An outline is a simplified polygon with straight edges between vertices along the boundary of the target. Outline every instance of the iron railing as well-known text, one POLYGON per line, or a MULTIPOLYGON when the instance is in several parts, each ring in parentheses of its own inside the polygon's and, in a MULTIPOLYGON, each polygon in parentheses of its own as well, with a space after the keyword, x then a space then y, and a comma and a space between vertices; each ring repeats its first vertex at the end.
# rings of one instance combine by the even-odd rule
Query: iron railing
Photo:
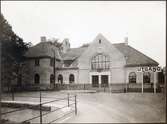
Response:
MULTIPOLYGON (((77 95, 70 95, 69 93, 65 95, 67 95, 67 96, 62 98, 48 97, 42 97, 42 94, 40 90, 40 95, 39 97, 29 96, 17 96, 17 97, 32 98, 38 98, 40 99, 40 103, 36 105, 33 106, 35 107, 39 107, 40 114, 37 116, 24 120, 23 123, 28 122, 30 122, 35 119, 39 118, 40 120, 40 124, 44 123, 43 122, 43 117, 54 112, 61 110, 65 108, 72 107, 70 108, 74 107, 74 110, 69 111, 69 112, 64 114, 59 117, 54 119, 47 123, 50 124, 68 115, 72 113, 76 113, 74 114, 77 115, 77 95), (63 106, 50 111, 45 113, 42 113, 43 110, 42 109, 43 106, 49 103, 57 102, 61 101, 67 102, 67 104, 63 106), (54 99, 55 100, 45 101, 47 102, 42 102, 42 98, 50 99, 54 99)), ((27 107, 21 107, 21 108, 14 110, 2 113, 0 114, 5 115, 12 113, 20 111, 27 109, 27 107)), ((11 95, 13 96, 12 100, 14 100, 14 96, 15 98, 16 96, 11 95)))

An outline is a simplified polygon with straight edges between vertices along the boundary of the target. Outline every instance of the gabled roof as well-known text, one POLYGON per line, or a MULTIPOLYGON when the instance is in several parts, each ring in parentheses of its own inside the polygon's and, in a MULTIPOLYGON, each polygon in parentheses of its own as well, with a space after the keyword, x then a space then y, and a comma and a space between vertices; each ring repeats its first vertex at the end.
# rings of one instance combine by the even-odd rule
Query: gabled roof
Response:
POLYGON ((155 66, 159 65, 158 62, 157 62, 149 57, 145 55, 137 50, 128 45, 127 45, 124 43, 121 43, 117 44, 113 44, 117 49, 127 57, 127 61, 126 66, 148 66, 150 65, 155 66))
MULTIPOLYGON (((126 67, 127 66, 151 66, 149 65, 155 66, 159 65, 158 62, 157 62, 149 57, 145 55, 137 50, 128 45, 125 45, 125 43, 120 43, 116 44, 113 44, 123 55, 127 57, 126 67)), ((70 49, 67 53, 62 56, 63 60, 74 60, 80 56, 88 47, 90 45, 87 45, 83 47, 70 49)))
POLYGON ((25 57, 33 58, 34 57, 54 57, 54 52, 55 54, 55 58, 57 59, 61 59, 61 57, 59 53, 59 49, 54 45, 53 44, 52 42, 40 42, 40 43, 32 47, 31 46, 27 52, 26 51, 25 57))
POLYGON ((74 60, 80 56, 88 47, 89 46, 84 46, 82 47, 76 48, 72 48, 68 50, 65 54, 62 55, 63 60, 74 60))
MULTIPOLYGON (((55 57, 60 60, 69 60, 73 63, 78 57, 80 57, 83 52, 88 48, 89 44, 83 46, 78 48, 72 48, 68 50, 65 54, 61 53, 59 48, 55 46, 52 42, 40 42, 40 43, 30 48, 29 49, 24 56, 32 58, 33 57, 54 57, 54 50, 55 52, 55 57)), ((113 44, 123 55, 127 57, 126 66, 155 66, 160 65, 156 61, 147 56, 135 49, 130 46, 125 44, 126 43, 119 43, 117 44, 113 44)), ((75 63, 74 65, 76 65, 75 63)))

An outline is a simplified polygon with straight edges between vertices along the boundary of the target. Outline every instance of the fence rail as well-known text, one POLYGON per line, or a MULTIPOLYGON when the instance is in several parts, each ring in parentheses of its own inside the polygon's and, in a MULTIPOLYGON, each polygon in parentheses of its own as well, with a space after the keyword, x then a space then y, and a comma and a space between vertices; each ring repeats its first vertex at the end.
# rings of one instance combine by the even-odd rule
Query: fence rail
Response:
MULTIPOLYGON (((36 105, 33 106, 35 107, 39 107, 39 110, 40 112, 38 116, 35 116, 31 118, 25 120, 22 122, 29 122, 35 119, 39 118, 40 120, 40 124, 44 123, 43 122, 42 118, 45 116, 57 111, 62 110, 62 109, 70 107, 73 108, 74 106, 74 110, 72 109, 69 112, 64 114, 57 118, 55 118, 48 123, 50 124, 68 115, 72 113, 75 113, 76 116, 77 112, 77 95, 72 95, 68 94, 70 93, 66 94, 66 96, 62 98, 48 97, 42 97, 42 93, 40 90, 40 95, 39 97, 29 96, 18 96, 16 97, 33 98, 38 98, 40 99, 40 103, 36 105), (58 102, 61 101, 65 102, 66 105, 63 106, 55 109, 45 113, 42 113, 43 109, 42 111, 42 106, 47 104, 55 102, 58 102), (55 100, 45 101, 47 102, 42 102, 42 98, 45 99, 53 99, 55 100), (72 99, 73 98, 75 99, 72 99)), ((21 107, 21 108, 14 110, 6 112, 3 112, 2 115, 8 115, 6 114, 14 113, 18 111, 22 111, 28 108, 26 107, 21 107)), ((13 100, 14 102, 14 99, 13 100)))

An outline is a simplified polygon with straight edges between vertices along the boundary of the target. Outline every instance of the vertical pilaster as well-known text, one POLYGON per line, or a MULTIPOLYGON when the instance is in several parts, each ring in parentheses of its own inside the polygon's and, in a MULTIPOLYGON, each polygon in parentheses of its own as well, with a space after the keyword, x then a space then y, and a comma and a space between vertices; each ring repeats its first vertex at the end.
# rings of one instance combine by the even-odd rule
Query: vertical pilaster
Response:
POLYGON ((90 85, 92 82, 91 79, 92 81, 92 76, 93 75, 89 74, 89 81, 90 85))
POLYGON ((124 70, 124 82, 126 86, 126 93, 128 89, 128 87, 127 84, 128 86, 126 79, 127 74, 126 69, 125 67, 124 70))
POLYGON ((109 92, 111 92, 111 71, 108 76, 108 83, 109 85, 108 84, 109 88, 109 92))
POLYGON ((157 79, 158 75, 157 77, 157 72, 154 72, 154 93, 156 93, 156 91, 157 79))
POLYGON ((99 85, 101 88, 101 75, 99 74, 98 78, 99 76, 99 85))
POLYGON ((143 77, 143 72, 141 72, 141 86, 142 84, 141 88, 143 90, 141 90, 143 94, 144 90, 144 86, 143 77))

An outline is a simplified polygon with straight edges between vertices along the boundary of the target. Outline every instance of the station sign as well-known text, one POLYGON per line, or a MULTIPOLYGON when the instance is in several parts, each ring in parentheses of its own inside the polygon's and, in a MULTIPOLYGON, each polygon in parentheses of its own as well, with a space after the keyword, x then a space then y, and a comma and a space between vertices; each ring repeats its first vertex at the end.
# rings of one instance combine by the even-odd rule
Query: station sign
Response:
POLYGON ((161 72, 162 71, 161 67, 157 66, 153 67, 147 66, 143 67, 139 67, 137 71, 138 72, 161 72))

